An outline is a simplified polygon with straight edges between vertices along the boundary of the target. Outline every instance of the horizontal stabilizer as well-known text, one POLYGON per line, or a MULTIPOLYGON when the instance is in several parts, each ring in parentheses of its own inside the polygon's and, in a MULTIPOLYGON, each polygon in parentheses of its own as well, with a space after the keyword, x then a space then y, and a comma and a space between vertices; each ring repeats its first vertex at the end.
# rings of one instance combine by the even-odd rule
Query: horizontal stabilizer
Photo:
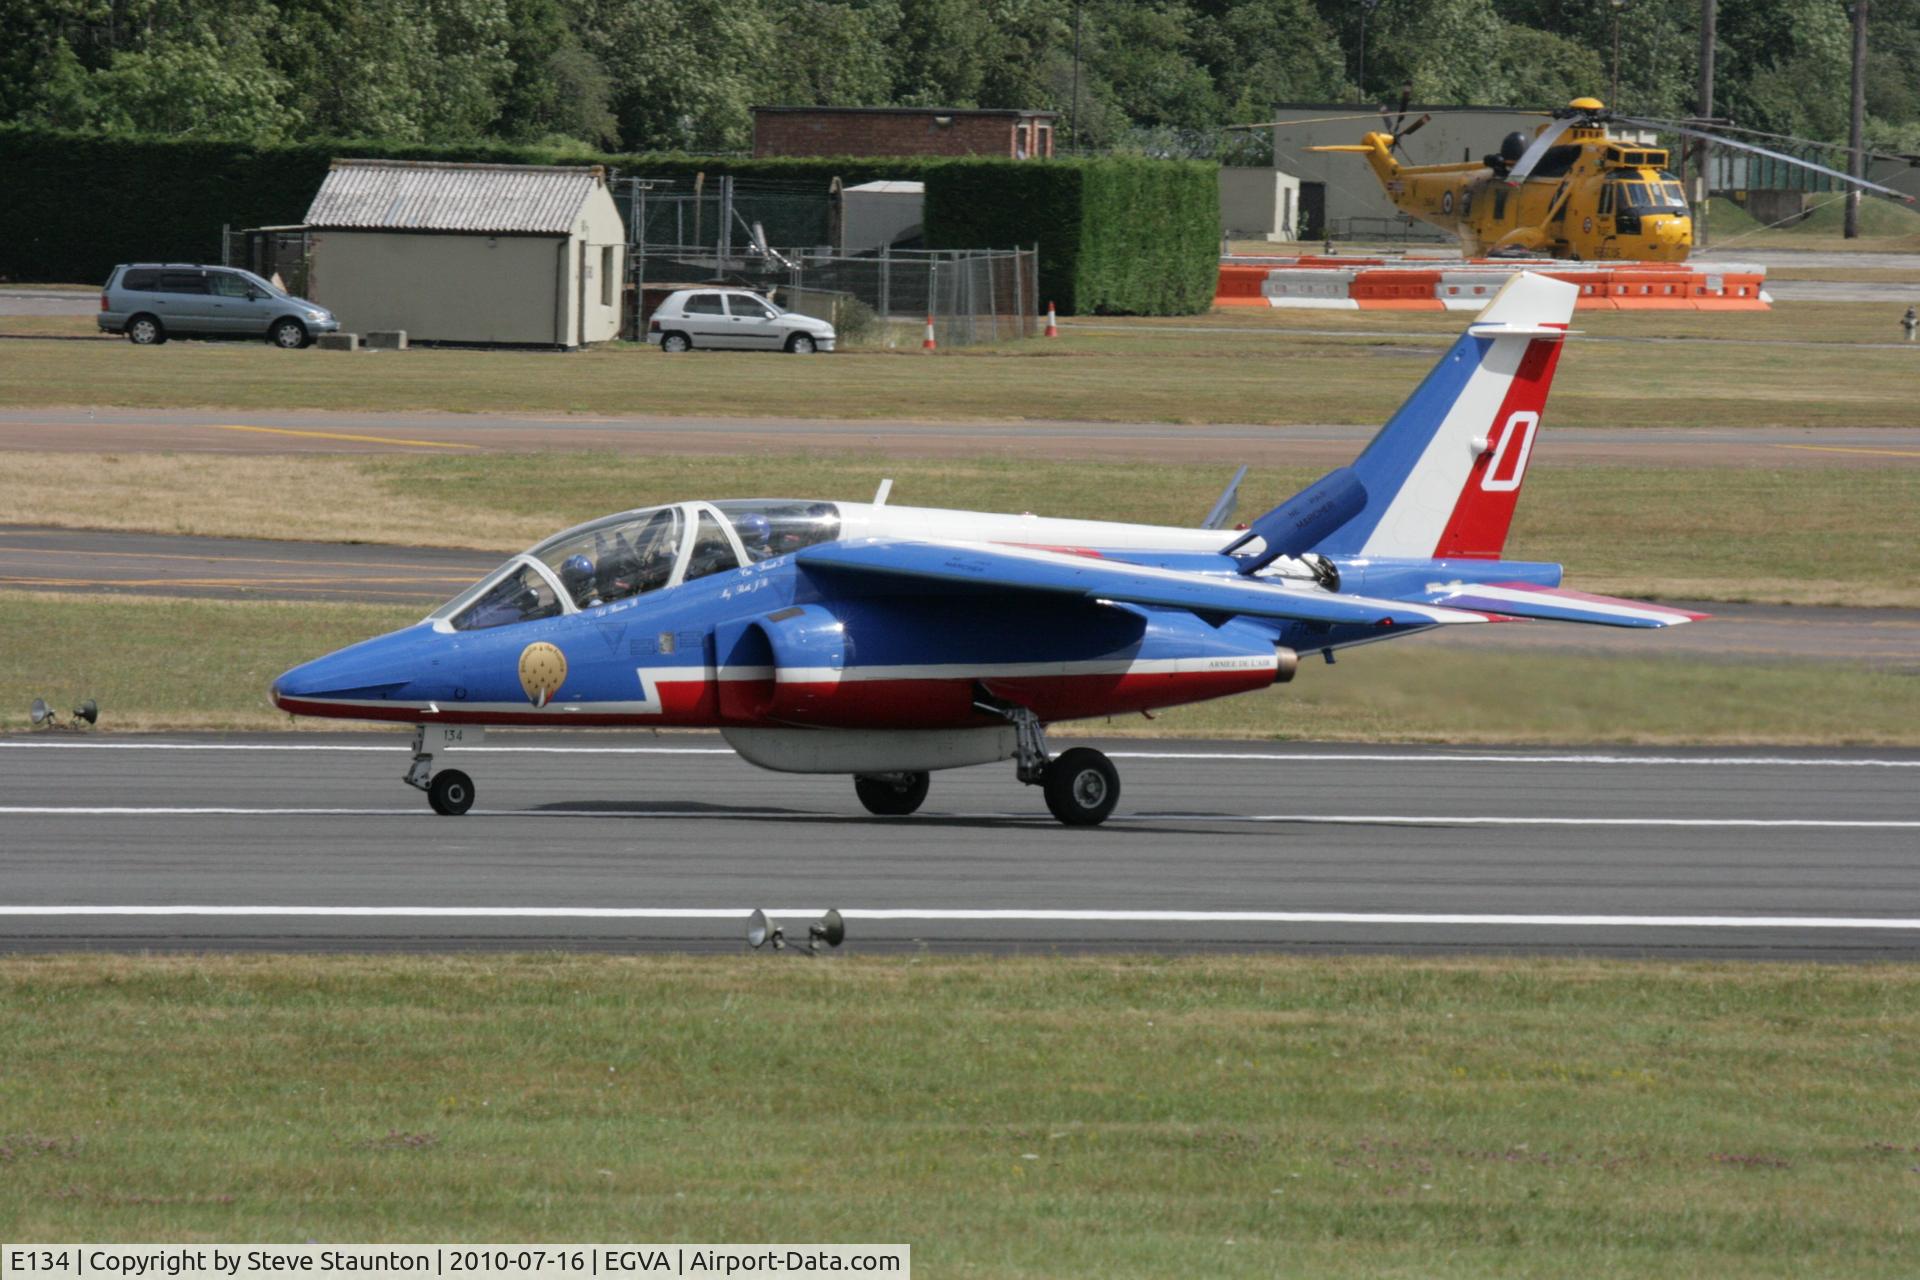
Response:
POLYGON ((1516 582, 1497 584, 1468 584, 1434 593, 1432 603, 1501 614, 1510 617, 1628 627, 1653 628, 1684 624, 1711 616, 1654 604, 1516 582))
POLYGON ((1319 589, 1134 565, 1093 557, 989 544, 881 539, 863 539, 814 545, 795 554, 803 569, 880 576, 919 584, 923 593, 929 584, 1038 592, 1102 601, 1184 609, 1194 613, 1366 626, 1486 622, 1482 613, 1423 604, 1325 592, 1319 589))

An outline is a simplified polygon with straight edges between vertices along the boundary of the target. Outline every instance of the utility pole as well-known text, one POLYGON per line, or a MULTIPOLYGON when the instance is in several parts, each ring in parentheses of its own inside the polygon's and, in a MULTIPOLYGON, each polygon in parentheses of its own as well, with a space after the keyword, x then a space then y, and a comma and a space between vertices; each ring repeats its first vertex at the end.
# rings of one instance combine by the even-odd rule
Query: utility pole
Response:
MULTIPOLYGON (((1865 157, 1863 148, 1868 0, 1855 0, 1853 7, 1853 32, 1850 143, 1850 172, 1857 178, 1865 178, 1865 157)), ((1844 227, 1844 238, 1853 239, 1859 237, 1859 212, 1862 195, 1860 187, 1850 187, 1846 199, 1844 227)))
POLYGON ((1078 114, 1080 94, 1081 36, 1081 22, 1082 0, 1075 0, 1073 12, 1072 47, 1073 64, 1069 130, 1074 151, 1078 155, 1080 148, 1080 136, 1078 126, 1078 114))
MULTIPOLYGON (((1697 98, 1697 113, 1702 121, 1711 120, 1714 109, 1714 73, 1717 11, 1716 0, 1702 0, 1699 70, 1699 88, 1697 98)), ((1702 139, 1698 147, 1699 194, 1694 213, 1694 239, 1696 248, 1705 248, 1708 242, 1708 208, 1712 179, 1709 143, 1702 139)))
POLYGON ((1610 95, 1608 105, 1618 111, 1619 107, 1620 24, 1621 12, 1627 0, 1611 0, 1613 57, 1610 95))

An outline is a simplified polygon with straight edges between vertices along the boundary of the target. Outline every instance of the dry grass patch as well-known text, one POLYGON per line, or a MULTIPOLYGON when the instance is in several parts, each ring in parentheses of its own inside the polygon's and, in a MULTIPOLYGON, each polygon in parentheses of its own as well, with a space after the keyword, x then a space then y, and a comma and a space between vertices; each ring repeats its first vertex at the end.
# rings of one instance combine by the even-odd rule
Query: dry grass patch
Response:
MULTIPOLYGON (((16 481, 0 495, 0 521, 226 536, 517 549, 572 523, 630 507, 701 496, 790 495, 866 500, 881 476, 894 476, 900 504, 1186 525, 1198 521, 1228 476, 1223 467, 1156 465, 1147 484, 1139 464, 979 459, 888 458, 878 449, 870 454, 657 455, 646 458, 596 453, 272 458, 207 454, 150 455, 8 454, 16 481)), ((1920 606, 1920 467, 1896 461, 1887 467, 1681 468, 1540 465, 1529 478, 1507 554, 1566 563, 1570 582, 1589 590, 1687 599, 1920 606)), ((1315 478, 1309 469, 1266 468, 1250 475, 1240 498, 1243 517, 1268 509, 1315 478)))

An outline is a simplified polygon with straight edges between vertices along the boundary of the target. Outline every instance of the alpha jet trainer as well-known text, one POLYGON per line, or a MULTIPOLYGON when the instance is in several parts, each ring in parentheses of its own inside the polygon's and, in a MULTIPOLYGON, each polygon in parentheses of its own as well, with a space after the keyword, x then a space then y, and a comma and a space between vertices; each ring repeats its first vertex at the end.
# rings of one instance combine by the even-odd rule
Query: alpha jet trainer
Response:
POLYGON ((923 803, 932 771, 1012 759, 1019 782, 1041 786, 1052 814, 1067 825, 1097 825, 1114 810, 1121 782, 1105 754, 1083 746, 1052 754, 1043 731, 1051 723, 1163 708, 1255 690, 1292 679, 1300 654, 1411 636, 1436 627, 1526 618, 1653 628, 1700 617, 1674 609, 1559 590, 1561 566, 1500 559, 1576 297, 1576 286, 1525 273, 1507 284, 1360 455, 1239 531, 1227 530, 1233 487, 1199 529, 827 501, 765 499, 693 501, 621 513, 565 531, 517 556, 419 623, 291 669, 272 685, 273 703, 294 714, 418 725, 408 783, 424 790, 437 813, 466 813, 476 792, 465 772, 433 768, 434 749, 472 726, 712 727, 748 762, 775 771, 851 775, 860 801, 875 815, 909 815, 923 803))

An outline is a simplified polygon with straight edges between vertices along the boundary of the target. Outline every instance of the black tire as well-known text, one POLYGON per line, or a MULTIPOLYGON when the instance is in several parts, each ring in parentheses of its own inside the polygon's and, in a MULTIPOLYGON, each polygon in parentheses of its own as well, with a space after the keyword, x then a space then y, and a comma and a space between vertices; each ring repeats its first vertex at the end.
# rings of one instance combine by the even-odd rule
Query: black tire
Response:
POLYGON ((461 816, 471 808, 475 798, 475 789, 470 777, 461 770, 447 770, 433 773, 428 790, 428 800, 435 813, 445 816, 461 816))
POLYGON ((1043 787, 1048 808, 1059 821, 1068 826, 1095 826, 1104 821, 1116 806, 1120 793, 1118 772, 1104 754, 1090 748, 1075 748, 1065 752, 1048 764, 1043 787))
POLYGON ((929 791, 930 779, 926 772, 885 775, 857 775, 854 779, 856 794, 868 811, 878 816, 904 816, 914 813, 923 803, 929 791))
POLYGON ((677 332, 670 332, 663 334, 659 347, 663 353, 672 354, 682 353, 691 350, 692 346, 691 342, 687 335, 677 332))
POLYGON ((136 345, 160 345, 168 339, 163 325, 157 317, 145 313, 132 316, 127 323, 125 332, 130 342, 136 345))
POLYGON ((268 331, 268 341, 277 347, 288 350, 297 350, 306 347, 310 340, 306 327, 297 319, 287 317, 275 321, 268 331))
POLYGON ((793 354, 808 355, 815 354, 817 350, 817 344, 813 336, 803 333, 796 333, 791 336, 786 345, 786 350, 793 354))

